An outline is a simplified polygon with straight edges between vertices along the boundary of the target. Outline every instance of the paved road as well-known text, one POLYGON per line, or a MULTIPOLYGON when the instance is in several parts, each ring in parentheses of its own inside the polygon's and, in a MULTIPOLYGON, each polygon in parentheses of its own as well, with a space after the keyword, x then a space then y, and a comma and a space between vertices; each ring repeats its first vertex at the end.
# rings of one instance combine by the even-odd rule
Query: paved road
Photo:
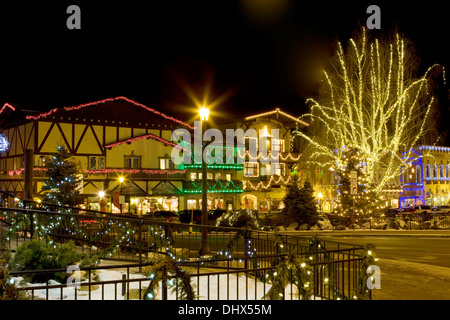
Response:
POLYGON ((381 290, 374 290, 373 295, 374 300, 450 300, 450 232, 423 232, 405 233, 359 232, 357 233, 324 233, 317 235, 322 239, 362 245, 373 242, 379 260, 378 264, 381 270, 381 290))
POLYGON ((371 243, 375 245, 375 249, 377 256, 381 259, 389 259, 426 264, 450 268, 450 238, 426 237, 421 236, 415 237, 401 237, 391 236, 379 237, 381 236, 373 237, 369 236, 363 237, 340 237, 337 239, 334 237, 320 237, 321 239, 328 240, 336 240, 347 243, 363 245, 367 243, 371 243))

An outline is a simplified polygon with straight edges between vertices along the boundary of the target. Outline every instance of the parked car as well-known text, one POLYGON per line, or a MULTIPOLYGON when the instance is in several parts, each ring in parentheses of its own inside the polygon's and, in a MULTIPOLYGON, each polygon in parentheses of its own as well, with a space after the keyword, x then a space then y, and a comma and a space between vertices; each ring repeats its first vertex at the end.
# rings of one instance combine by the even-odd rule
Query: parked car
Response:
MULTIPOLYGON (((195 224, 201 224, 202 216, 202 210, 198 209, 186 209, 178 212, 178 214, 180 218, 180 222, 183 223, 191 223, 191 221, 195 224)), ((224 213, 227 211, 223 209, 214 209, 212 210, 208 210, 208 225, 215 225, 215 221, 224 213)))
POLYGON ((449 214, 450 212, 450 206, 446 205, 441 205, 443 206, 436 206, 432 208, 433 213, 438 214, 449 214))
POLYGON ((386 209, 384 213, 386 217, 393 218, 395 218, 398 214, 402 212, 402 210, 397 208, 390 208, 386 209))
POLYGON ((201 210, 197 209, 186 209, 178 212, 178 214, 181 223, 191 223, 192 220, 196 224, 198 220, 201 221, 201 210))
POLYGON ((179 223, 180 219, 178 215, 174 212, 173 211, 161 210, 162 211, 157 211, 148 213, 145 217, 146 219, 150 219, 160 221, 170 222, 179 223))
POLYGON ((432 211, 431 207, 427 205, 418 205, 413 207, 415 213, 421 214, 422 213, 427 213, 432 211))

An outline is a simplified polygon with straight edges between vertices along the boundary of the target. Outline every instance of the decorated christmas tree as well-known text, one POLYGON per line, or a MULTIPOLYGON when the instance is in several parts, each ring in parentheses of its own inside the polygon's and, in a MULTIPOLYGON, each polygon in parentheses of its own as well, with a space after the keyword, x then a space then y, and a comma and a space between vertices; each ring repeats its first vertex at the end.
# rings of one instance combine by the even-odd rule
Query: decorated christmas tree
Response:
POLYGON ((57 154, 53 156, 52 161, 47 165, 46 178, 43 182, 42 190, 43 194, 42 201, 45 202, 63 205, 75 206, 83 203, 83 199, 80 194, 79 186, 81 182, 77 175, 78 173, 78 168, 76 163, 71 159, 71 155, 65 147, 66 146, 58 146, 57 150, 57 154))
POLYGON ((337 207, 336 211, 340 214, 349 215, 374 214, 379 212, 384 208, 383 199, 375 190, 374 186, 367 183, 367 175, 364 161, 361 156, 362 155, 358 148, 350 147, 345 149, 342 154, 342 162, 337 166, 336 171, 339 178, 338 189, 339 187, 339 193, 337 201, 337 207))

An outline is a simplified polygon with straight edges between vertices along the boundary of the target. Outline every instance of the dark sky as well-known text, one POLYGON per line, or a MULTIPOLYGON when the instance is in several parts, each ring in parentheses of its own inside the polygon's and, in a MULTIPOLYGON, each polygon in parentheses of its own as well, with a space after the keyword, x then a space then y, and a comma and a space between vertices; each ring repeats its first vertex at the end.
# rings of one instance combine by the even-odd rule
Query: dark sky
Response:
POLYGON ((358 1, 304 1, 288 0, 132 1, 111 2, 75 1, 0 1, 0 100, 43 108, 75 104, 122 95, 160 110, 187 120, 193 115, 188 106, 194 107, 193 95, 201 100, 208 91, 208 103, 218 102, 214 109, 219 117, 227 113, 241 115, 268 110, 278 106, 297 116, 304 112, 304 97, 314 91, 315 73, 327 61, 334 38, 346 42, 359 23, 365 24, 367 17, 366 8, 372 3, 381 7, 382 33, 396 26, 415 42, 424 67, 439 63, 449 66, 450 56, 448 48, 449 34, 448 11, 444 2, 438 2, 384 1, 380 2, 358 1), (81 30, 66 29, 67 7, 76 3, 81 9, 81 30), (262 10, 264 4, 268 10, 262 10))

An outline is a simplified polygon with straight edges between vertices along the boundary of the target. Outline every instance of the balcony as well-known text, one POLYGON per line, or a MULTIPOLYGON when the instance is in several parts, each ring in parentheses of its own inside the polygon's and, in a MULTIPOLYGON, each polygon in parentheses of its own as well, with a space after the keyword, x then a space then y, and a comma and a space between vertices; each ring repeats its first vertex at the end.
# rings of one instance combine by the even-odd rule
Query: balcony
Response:
POLYGON ((86 170, 85 174, 92 175, 106 175, 105 179, 116 179, 120 176, 125 176, 129 179, 134 180, 185 180, 186 174, 186 170, 170 169, 141 169, 119 168, 106 168, 108 169, 96 170, 86 170))
MULTIPOLYGON (((207 180, 207 185, 208 193, 239 193, 243 192, 243 182, 239 180, 207 180)), ((202 179, 197 179, 195 180, 183 181, 183 192, 189 194, 197 194, 202 193, 202 179)))

